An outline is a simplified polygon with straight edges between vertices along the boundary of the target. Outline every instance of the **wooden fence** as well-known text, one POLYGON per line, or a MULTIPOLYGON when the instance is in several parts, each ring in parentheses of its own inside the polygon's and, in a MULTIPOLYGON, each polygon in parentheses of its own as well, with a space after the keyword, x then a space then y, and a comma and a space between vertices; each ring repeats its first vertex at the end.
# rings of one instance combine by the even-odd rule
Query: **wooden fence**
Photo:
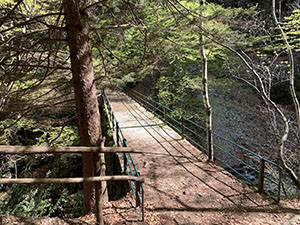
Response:
MULTIPOLYGON (((96 214, 97 222, 102 225, 103 223, 103 215, 102 206, 103 194, 101 190, 101 182, 106 181, 120 180, 127 181, 136 181, 136 193, 142 193, 142 201, 138 198, 136 198, 136 207, 141 206, 142 212, 142 220, 144 220, 144 193, 141 184, 145 181, 142 177, 122 175, 118 175, 114 176, 101 176, 87 177, 65 178, 0 178, 0 184, 44 184, 67 183, 72 183, 95 182, 96 214)), ((0 154, 16 154, 20 155, 29 154, 40 154, 73 153, 136 153, 141 153, 142 149, 140 150, 127 147, 103 147, 105 146, 97 147, 53 147, 31 146, 0 146, 0 154)))

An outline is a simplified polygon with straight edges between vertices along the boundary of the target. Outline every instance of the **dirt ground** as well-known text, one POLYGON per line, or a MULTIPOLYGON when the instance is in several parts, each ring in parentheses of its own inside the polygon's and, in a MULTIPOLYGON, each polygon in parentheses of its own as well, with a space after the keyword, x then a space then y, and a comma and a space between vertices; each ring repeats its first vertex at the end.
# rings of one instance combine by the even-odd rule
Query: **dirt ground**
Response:
MULTIPOLYGON (((279 205, 271 199, 257 192, 237 179, 221 167, 207 161, 207 157, 158 119, 124 94, 115 92, 108 95, 113 110, 129 146, 143 148, 144 152, 140 154, 132 154, 141 176, 145 178, 144 188, 145 192, 145 220, 141 222, 141 208, 136 208, 131 192, 121 200, 104 203, 104 219, 106 224, 127 224, 174 225, 178 224, 215 225, 219 224, 226 225, 236 224, 249 225, 257 225, 280 224, 293 225, 300 224, 300 200, 282 200, 279 205)), ((28 219, 26 223, 22 223, 22 219, 18 221, 13 216, 0 216, 0 224, 96 224, 95 218, 92 214, 81 218, 64 220, 56 218, 40 218, 36 220, 28 219)))

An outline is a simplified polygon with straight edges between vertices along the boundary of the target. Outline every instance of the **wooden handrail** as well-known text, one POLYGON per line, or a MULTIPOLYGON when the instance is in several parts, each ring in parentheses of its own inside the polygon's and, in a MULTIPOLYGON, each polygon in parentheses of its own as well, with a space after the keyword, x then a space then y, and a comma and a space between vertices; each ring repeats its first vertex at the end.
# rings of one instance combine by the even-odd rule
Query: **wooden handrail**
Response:
POLYGON ((43 184, 64 183, 73 183, 92 182, 110 181, 117 180, 130 180, 144 183, 144 178, 140 177, 131 176, 123 175, 117 175, 115 176, 107 176, 91 177, 87 177, 67 178, 0 178, 0 184, 43 184))
POLYGON ((143 149, 132 148, 128 147, 92 147, 80 146, 60 147, 56 147, 34 146, 16 146, 4 145, 0 145, 0 154, 42 154, 63 153, 144 153, 143 149))

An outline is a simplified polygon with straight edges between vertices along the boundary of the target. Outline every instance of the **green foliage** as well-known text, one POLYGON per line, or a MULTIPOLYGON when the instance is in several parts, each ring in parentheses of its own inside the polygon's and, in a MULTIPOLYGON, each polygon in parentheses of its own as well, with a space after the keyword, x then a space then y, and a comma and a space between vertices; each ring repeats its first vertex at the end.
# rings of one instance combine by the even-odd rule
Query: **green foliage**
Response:
MULTIPOLYGON (((4 185, 0 187, 0 210, 0 214, 13 214, 17 216, 31 217, 50 216, 73 217, 77 217, 81 215, 82 206, 82 184, 73 184, 29 185, 4 185)), ((74 155, 30 155, 16 160, 16 165, 17 169, 13 168, 16 173, 9 175, 10 172, 3 167, 0 168, 0 176, 3 177, 15 176, 20 177, 45 177, 49 178, 70 177, 77 177, 82 176, 81 157, 74 155)), ((0 162, 4 163, 6 159, 0 158, 0 162)), ((7 168, 11 170, 12 168, 7 168)))
POLYGON ((70 73, 66 70, 52 69, 58 67, 67 67, 66 59, 68 59, 68 55, 66 50, 66 43, 55 41, 49 45, 48 39, 60 39, 64 32, 58 31, 54 29, 46 29, 52 26, 60 27, 64 16, 59 17, 55 15, 41 16, 54 12, 59 12, 61 1, 38 1, 30 0, 22 1, 2 0, 0 9, 1 21, 0 34, 1 38, 0 43, 0 56, 1 60, 0 81, 0 107, 1 119, 8 118, 16 118, 33 108, 32 112, 37 111, 34 109, 45 107, 46 104, 56 103, 70 97, 70 73), (36 16, 40 16, 38 20, 34 19, 36 16), (13 11, 10 9, 18 5, 13 11), (32 20, 32 22, 27 21, 32 20))
POLYGON ((52 146, 66 146, 79 145, 79 133, 76 125, 72 125, 74 126, 65 126, 53 127, 47 130, 38 140, 38 145, 43 146, 41 145, 47 146, 51 145, 52 146))
MULTIPOLYGON (((11 119, 7 119, 3 121, 0 121, 0 144, 5 145, 27 145, 50 146, 64 146, 79 145, 79 133, 76 124, 62 125, 51 126, 51 124, 44 124, 39 121, 32 119, 28 119, 24 117, 16 122, 16 120, 11 119)), ((44 121, 49 122, 50 121, 44 121)))
POLYGON ((0 214, 10 214, 23 217, 35 217, 48 216, 77 217, 81 215, 81 203, 82 201, 81 196, 82 194, 80 190, 74 193, 69 193, 68 189, 53 184, 51 185, 42 185, 38 186, 28 185, 18 185, 9 192, 7 198, 3 199, 0 198, 0 214))
POLYGON ((105 146, 114 146, 113 131, 110 127, 109 120, 107 116, 107 113, 105 108, 102 104, 102 106, 100 106, 100 114, 102 115, 101 118, 101 128, 103 135, 106 139, 105 142, 105 146))
MULTIPOLYGON (((242 29, 247 30, 239 25, 252 16, 255 12, 256 7, 252 7, 247 9, 239 8, 225 8, 217 4, 209 3, 203 9, 206 18, 200 18, 191 14, 186 13, 186 17, 175 13, 167 7, 156 7, 154 16, 151 15, 151 7, 147 9, 145 23, 150 34, 148 40, 148 44, 158 58, 162 59, 159 67, 160 75, 156 87, 159 102, 171 108, 177 112, 202 123, 205 120, 201 92, 201 71, 200 46, 199 35, 203 33, 209 33, 221 42, 230 40, 238 45, 250 47, 256 43, 260 43, 263 38, 255 37, 249 32, 242 33, 242 29), (199 28, 199 19, 203 19, 205 23, 205 32, 199 28)), ((226 50, 206 37, 205 47, 209 62, 208 64, 209 80, 213 77, 221 77, 225 76, 222 64, 231 57, 226 50)), ((199 12, 201 8, 198 1, 180 1, 184 6, 195 13, 199 12)), ((182 10, 182 13, 186 12, 186 9, 178 5, 178 8, 182 10)))
POLYGON ((285 31, 289 42, 292 48, 296 51, 300 51, 300 9, 296 10, 294 10, 289 16, 285 17, 285 21, 282 24, 282 26, 284 30, 285 31))
POLYGON ((64 208, 64 205, 69 201, 70 195, 69 197, 68 192, 65 188, 55 202, 51 196, 56 189, 55 185, 45 185, 38 188, 33 188, 27 185, 18 185, 10 195, 12 198, 5 200, 2 204, 0 208, 0 214, 12 214, 17 216, 26 217, 31 217, 50 216, 59 209, 64 208))
MULTIPOLYGON (((204 115, 203 105, 201 97, 199 94, 200 92, 200 88, 199 86, 201 82, 199 77, 192 78, 186 75, 182 77, 178 75, 179 76, 162 76, 158 81, 156 87, 158 90, 157 98, 160 103, 165 105, 173 110, 178 113, 185 116, 190 119, 193 119, 200 122, 204 121, 205 116, 204 115)), ((177 117, 177 113, 172 116, 177 117)))
MULTIPOLYGON (((19 216, 29 217, 52 216, 63 216, 67 217, 72 216, 76 217, 81 215, 81 198, 82 194, 80 185, 14 185, 13 186, 5 185, 0 185, 0 214, 13 214, 19 216)), ((79 144, 79 137, 78 130, 75 124, 69 123, 61 126, 60 122, 71 113, 67 110, 57 110, 51 113, 52 118, 47 115, 42 115, 38 118, 28 118, 24 117, 18 120, 12 119, 7 119, 0 122, 0 144, 7 145, 26 145, 53 146, 70 146, 79 144)), ((14 158, 14 156, 6 158, 0 156, 0 177, 52 177, 81 176, 82 169, 80 165, 81 158, 75 159, 67 155, 62 155, 54 160, 54 156, 48 155, 34 155, 30 156, 25 156, 14 158)))
POLYGON ((21 118, 16 124, 16 120, 12 119, 7 119, 3 121, 0 121, 0 144, 3 145, 19 145, 21 144, 18 139, 17 134, 18 131, 22 129, 30 130, 34 131, 33 130, 37 131, 39 129, 36 129, 36 122, 32 119, 21 118))

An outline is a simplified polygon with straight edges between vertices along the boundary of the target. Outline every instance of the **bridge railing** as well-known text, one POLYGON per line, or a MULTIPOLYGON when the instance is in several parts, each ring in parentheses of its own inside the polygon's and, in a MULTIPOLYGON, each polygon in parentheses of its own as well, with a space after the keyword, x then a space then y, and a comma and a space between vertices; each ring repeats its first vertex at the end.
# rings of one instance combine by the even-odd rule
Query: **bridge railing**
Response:
MULTIPOLYGON (((292 186, 287 183, 291 183, 282 169, 279 165, 260 155, 214 132, 213 131, 214 139, 214 157, 221 165, 235 176, 250 185, 257 187, 258 192, 264 192, 276 201, 280 201, 281 194, 287 196, 286 189, 292 186)), ((196 147, 207 154, 208 152, 206 148, 206 128, 200 124, 190 120, 184 116, 154 100, 151 98, 140 93, 135 90, 125 87, 124 90, 131 98, 142 105, 148 110, 165 122, 169 126, 179 133, 184 138, 196 147)))
MULTIPOLYGON (((112 107, 106 94, 105 91, 102 91, 102 95, 103 97, 104 103, 108 117, 113 134, 115 144, 119 147, 128 147, 127 141, 124 136, 122 131, 120 128, 118 121, 113 112, 112 107)), ((140 177, 140 173, 138 171, 131 153, 122 153, 123 157, 123 162, 124 174, 130 176, 140 177)), ((132 192, 137 204, 142 206, 142 220, 144 220, 144 189, 143 185, 139 182, 129 181, 132 192)))

